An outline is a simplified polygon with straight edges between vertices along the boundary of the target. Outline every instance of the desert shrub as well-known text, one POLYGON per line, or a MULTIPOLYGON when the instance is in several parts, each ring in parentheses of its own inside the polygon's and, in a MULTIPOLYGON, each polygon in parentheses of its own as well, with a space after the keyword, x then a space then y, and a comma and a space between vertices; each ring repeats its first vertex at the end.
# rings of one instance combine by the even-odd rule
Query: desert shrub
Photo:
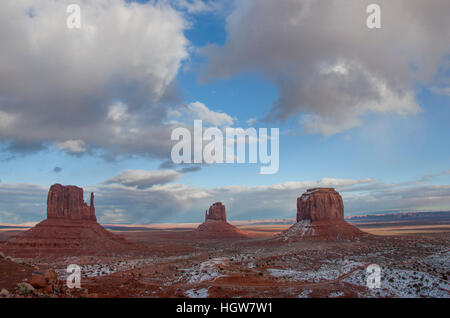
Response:
POLYGON ((34 289, 30 284, 23 282, 22 283, 18 283, 17 286, 18 293, 22 295, 24 294, 28 294, 34 291, 34 289))

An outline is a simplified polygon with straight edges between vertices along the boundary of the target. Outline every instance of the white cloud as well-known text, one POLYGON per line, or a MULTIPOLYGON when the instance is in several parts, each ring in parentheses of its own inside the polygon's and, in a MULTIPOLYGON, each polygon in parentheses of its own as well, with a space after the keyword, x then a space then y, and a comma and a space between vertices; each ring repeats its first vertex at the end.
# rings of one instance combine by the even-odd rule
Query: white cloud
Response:
MULTIPOLYGON (((450 210, 450 185, 428 185, 429 179, 391 184, 385 184, 373 179, 363 179, 359 180, 326 178, 318 181, 296 181, 270 185, 256 186, 228 186, 212 188, 206 188, 170 183, 170 179, 177 175, 173 172, 156 177, 153 172, 146 171, 129 173, 123 173, 116 178, 117 183, 103 184, 86 188, 86 193, 95 192, 96 198, 96 212, 100 222, 112 223, 117 222, 129 223, 190 222, 201 222, 204 216, 204 212, 213 202, 220 201, 226 205, 228 219, 237 220, 294 218, 296 213, 296 200, 307 188, 318 187, 335 187, 343 196, 346 215, 360 213, 395 210, 413 211, 422 210, 450 210)), ((0 183, 0 223, 18 223, 36 221, 45 218, 46 200, 48 186, 0 183)))
POLYGON ((5 183, 0 183, 0 223, 12 223, 16 224, 23 223, 27 220, 34 222, 39 221, 46 217, 46 208, 48 187, 39 185, 29 184, 5 183))
POLYGON ((168 183, 174 181, 179 178, 181 174, 174 170, 156 170, 152 171, 140 170, 125 170, 119 175, 110 179, 105 183, 110 184, 120 184, 129 187, 135 187, 139 189, 144 189, 149 188, 156 185, 160 185, 168 183))
POLYGON ((300 122, 304 130, 309 133, 313 133, 320 134, 324 136, 329 136, 340 132, 346 130, 360 126, 362 122, 356 118, 352 118, 340 119, 333 117, 326 117, 314 114, 308 114, 302 116, 300 122))
POLYGON ((219 9, 220 8, 220 4, 216 1, 212 0, 211 1, 203 0, 171 0, 171 3, 177 8, 179 8, 185 10, 189 13, 202 13, 214 11, 219 9))
POLYGON ((98 206, 97 210, 101 211, 100 204, 109 210, 113 208, 124 209, 129 213, 127 219, 129 223, 145 223, 169 221, 180 222, 190 222, 201 221, 204 216, 202 212, 210 206, 213 202, 220 201, 226 204, 228 219, 278 218, 295 216, 296 198, 308 188, 315 187, 336 187, 340 189, 348 188, 359 185, 365 185, 373 183, 371 179, 361 180, 351 180, 326 178, 318 181, 290 182, 265 186, 230 186, 211 188, 206 188, 177 184, 169 184, 157 185, 144 189, 136 189, 114 184, 96 187, 96 201, 98 206))
POLYGON ((116 102, 110 106, 108 111, 107 118, 115 122, 122 122, 128 120, 130 116, 127 112, 127 107, 124 103, 120 102, 116 102))
POLYGON ((0 110, 0 134, 3 130, 7 131, 6 130, 13 125, 16 120, 16 116, 15 116, 11 114, 0 110))
POLYGON ((11 143, 11 149, 41 149, 43 145, 69 140, 83 140, 88 149, 99 149, 112 155, 129 154, 162 157, 170 153, 170 127, 162 123, 166 120, 167 104, 178 105, 176 77, 182 63, 188 56, 189 42, 183 34, 189 24, 183 14, 175 10, 165 1, 150 1, 146 3, 128 2, 121 0, 80 1, 82 24, 80 29, 67 29, 66 24, 66 6, 73 2, 69 0, 54 1, 50 0, 0 1, 0 40, 3 44, 0 59, 0 121, 10 123, 13 117, 14 124, 0 127, 0 143, 11 143))
POLYGON ((420 107, 416 102, 412 91, 401 93, 391 90, 384 81, 369 72, 363 67, 354 63, 348 64, 341 62, 336 64, 323 66, 318 75, 302 82, 303 87, 299 91, 299 99, 303 98, 305 105, 305 111, 310 111, 316 113, 303 115, 300 121, 305 131, 312 133, 316 133, 327 136, 362 125, 361 117, 369 112, 384 113, 403 115, 416 114, 420 112, 420 107), (354 92, 358 89, 367 89, 371 91, 363 97, 358 96, 359 92, 354 92), (329 101, 333 101, 333 105, 328 105, 329 101), (360 87, 361 83, 368 84, 360 87))
POLYGON ((61 142, 57 142, 56 141, 55 146, 61 150, 64 150, 70 153, 75 154, 79 154, 84 152, 87 150, 85 146, 85 142, 82 140, 66 140, 68 141, 61 142))
POLYGON ((388 115, 414 115, 421 111, 413 91, 417 85, 430 85, 438 74, 445 73, 449 65, 444 62, 450 53, 450 21, 445 15, 450 9, 450 2, 411 0, 400 0, 396 1, 380 0, 382 11, 382 28, 377 30, 368 29, 365 24, 367 16, 366 8, 370 0, 349 0, 344 2, 337 0, 324 1, 296 0, 275 1, 269 0, 244 0, 235 2, 235 10, 227 19, 227 39, 223 48, 212 44, 203 50, 211 62, 204 71, 202 79, 228 77, 248 71, 258 70, 278 88, 279 98, 266 118, 270 120, 284 120, 294 117, 308 115, 299 121, 307 132, 330 135, 362 125, 367 114, 376 113, 388 115))
POLYGON ((434 93, 439 95, 443 95, 450 96, 450 87, 431 87, 430 90, 434 93))
POLYGON ((247 120, 246 123, 249 127, 250 127, 254 126, 257 121, 257 118, 251 118, 247 120))
POLYGON ((169 109, 168 114, 168 122, 166 123, 176 126, 184 125, 188 128, 192 128, 195 120, 202 120, 204 126, 228 127, 234 124, 237 119, 233 117, 226 113, 212 110, 202 102, 196 101, 197 102, 192 102, 179 109, 180 110, 169 109))
POLYGON ((232 117, 225 113, 221 112, 216 112, 209 109, 206 105, 202 103, 197 101, 198 102, 193 102, 187 105, 188 112, 191 118, 196 119, 203 120, 206 124, 210 124, 214 126, 230 126, 233 124, 234 120, 232 117))

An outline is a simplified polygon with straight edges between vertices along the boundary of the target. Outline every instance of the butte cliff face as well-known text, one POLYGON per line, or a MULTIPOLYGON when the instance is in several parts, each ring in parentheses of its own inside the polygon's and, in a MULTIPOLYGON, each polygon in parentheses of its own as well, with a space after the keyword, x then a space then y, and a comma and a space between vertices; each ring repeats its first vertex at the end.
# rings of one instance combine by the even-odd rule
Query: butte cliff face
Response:
POLYGON ((220 202, 216 202, 206 211, 205 222, 199 225, 195 232, 196 236, 202 238, 210 238, 214 239, 238 237, 246 237, 245 233, 226 221, 226 211, 225 206, 220 202))
POLYGON ((316 221, 329 220, 344 220, 344 208, 342 198, 339 193, 332 188, 312 188, 314 189, 309 189, 298 198, 297 199, 297 222, 304 220, 316 221))
POLYGON ((209 211, 207 211, 205 218, 205 222, 209 220, 213 220, 226 222, 226 214, 225 207, 221 202, 217 202, 210 206, 209 211))
POLYGON ((133 243, 127 242, 124 238, 104 229, 97 221, 95 213, 94 200, 94 194, 91 192, 90 201, 90 206, 85 203, 83 197, 83 189, 75 186, 63 186, 59 184, 54 184, 49 191, 47 201, 47 219, 39 223, 34 227, 16 236, 9 238, 2 249, 6 251, 10 255, 25 257, 31 257, 37 255, 53 254, 62 255, 101 254, 105 254, 132 250, 138 247, 133 243))
POLYGON ((96 221, 94 202, 94 194, 91 192, 90 204, 89 206, 85 203, 83 198, 84 194, 83 189, 75 186, 63 186, 59 184, 54 184, 49 190, 47 202, 47 219, 53 219, 51 218, 60 219, 87 220, 96 221))
POLYGON ((297 200, 297 223, 285 232, 281 233, 281 237, 286 240, 291 239, 334 240, 343 240, 354 239, 366 234, 354 226, 348 223, 344 219, 344 207, 342 198, 339 193, 332 188, 313 188, 302 194, 297 200))

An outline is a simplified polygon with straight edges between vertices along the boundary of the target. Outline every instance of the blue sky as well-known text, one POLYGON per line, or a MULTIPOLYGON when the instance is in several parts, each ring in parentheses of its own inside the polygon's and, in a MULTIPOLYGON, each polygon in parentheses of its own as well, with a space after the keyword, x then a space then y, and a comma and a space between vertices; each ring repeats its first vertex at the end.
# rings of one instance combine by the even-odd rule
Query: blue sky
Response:
MULTIPOLYGON (((450 91, 449 66, 450 48, 446 26, 439 12, 447 3, 438 0, 424 10, 420 2, 404 3, 403 10, 420 17, 410 31, 424 30, 418 40, 389 19, 402 11, 382 0, 387 22, 379 33, 368 33, 364 26, 347 25, 347 20, 366 19, 360 3, 352 3, 346 12, 340 11, 338 0, 334 2, 335 12, 317 4, 306 10, 307 1, 285 1, 282 5, 269 1, 244 1, 236 5, 231 1, 165 1, 128 5, 119 0, 103 7, 80 1, 84 24, 78 33, 42 22, 49 16, 64 24, 66 16, 57 11, 65 6, 64 0, 58 5, 21 0, 16 5, 1 3, 1 15, 19 13, 32 6, 37 15, 4 24, 0 37, 9 47, 0 66, 0 83, 6 83, 0 91, 0 198, 0 223, 36 222, 45 216, 46 188, 55 183, 78 185, 97 194, 97 213, 102 223, 200 222, 204 210, 215 201, 224 201, 231 219, 249 219, 294 217, 296 198, 309 186, 334 186, 343 194, 346 215, 391 210, 450 210, 450 91), (280 128, 280 165, 277 174, 259 175, 259 164, 214 164, 186 174, 177 166, 159 167, 170 159, 170 111, 181 112, 193 120, 196 115, 188 105, 201 102, 215 115, 226 114, 233 119, 232 127, 257 127, 280 128), (133 26, 115 16, 114 8, 132 15, 133 26), (49 38, 37 36, 33 42, 28 35, 30 24, 49 38), (318 29, 316 23, 328 15, 329 29, 318 29), (162 172, 167 179, 154 184, 154 174, 162 172), (383 52, 374 53, 369 45, 383 45, 383 52), (129 171, 133 171, 133 184, 120 181, 130 177, 129 171), (8 61, 28 66, 8 68, 8 61), (80 55, 65 52, 61 47, 67 46, 80 55), (299 16, 303 17, 292 25, 286 22, 299 16), (99 36, 91 43, 86 35, 99 36), (68 41, 57 44, 62 35, 68 41), (331 35, 337 43, 328 42, 331 35), (370 44, 359 39, 369 38, 370 44), (392 37, 399 42, 392 45, 392 37), (19 205, 16 197, 24 200, 19 205), (106 48, 115 54, 108 55, 106 48)), ((179 123, 188 128, 193 122, 179 123)))

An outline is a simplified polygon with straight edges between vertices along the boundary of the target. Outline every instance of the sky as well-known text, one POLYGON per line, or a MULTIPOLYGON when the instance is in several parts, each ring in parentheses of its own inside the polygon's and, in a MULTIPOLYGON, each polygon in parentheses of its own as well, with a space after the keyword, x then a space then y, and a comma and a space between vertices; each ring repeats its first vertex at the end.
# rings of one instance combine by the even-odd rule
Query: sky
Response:
POLYGON ((228 220, 240 220, 292 218, 296 212, 296 198, 310 187, 335 187, 343 196, 346 215, 399 211, 427 211, 450 210, 450 19, 450 2, 443 0, 370 0, 336 0, 324 1, 298 0, 169 0, 135 1, 113 0, 8 0, 0 2, 0 223, 36 222, 45 218, 47 191, 53 183, 84 187, 86 200, 90 191, 95 192, 97 217, 101 223, 145 224, 169 222, 201 222, 205 211, 213 202, 220 201, 226 205, 228 220), (173 164, 171 132, 178 127, 191 128, 199 118, 206 127, 279 128, 279 170, 273 174, 260 174, 260 164, 173 164), (381 7, 381 29, 368 29, 366 6, 375 2, 381 7), (67 28, 67 5, 80 4, 81 28, 67 28))

